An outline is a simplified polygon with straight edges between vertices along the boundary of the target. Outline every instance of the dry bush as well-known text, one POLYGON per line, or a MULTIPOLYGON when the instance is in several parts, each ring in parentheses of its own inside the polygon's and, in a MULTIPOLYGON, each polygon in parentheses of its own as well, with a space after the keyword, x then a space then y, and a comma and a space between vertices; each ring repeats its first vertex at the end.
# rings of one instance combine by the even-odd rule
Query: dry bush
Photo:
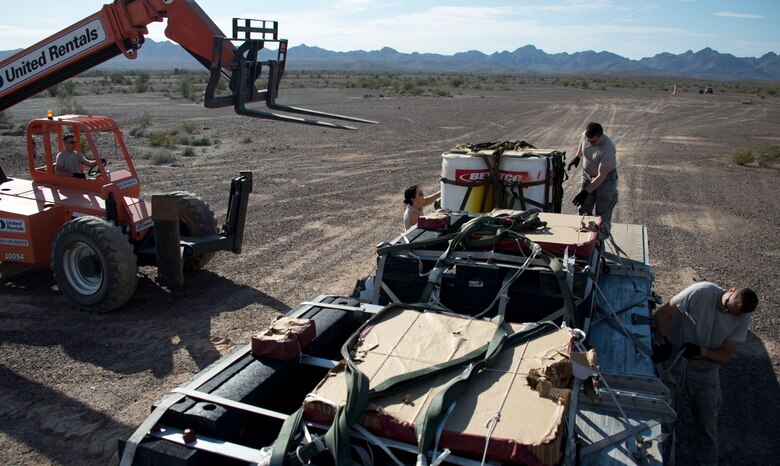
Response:
POLYGON ((755 156, 759 166, 761 167, 768 168, 774 165, 780 158, 780 146, 769 143, 764 143, 755 149, 755 156))
POLYGON ((732 161, 738 165, 744 166, 745 165, 751 163, 755 160, 751 149, 742 149, 734 152, 732 156, 732 161))

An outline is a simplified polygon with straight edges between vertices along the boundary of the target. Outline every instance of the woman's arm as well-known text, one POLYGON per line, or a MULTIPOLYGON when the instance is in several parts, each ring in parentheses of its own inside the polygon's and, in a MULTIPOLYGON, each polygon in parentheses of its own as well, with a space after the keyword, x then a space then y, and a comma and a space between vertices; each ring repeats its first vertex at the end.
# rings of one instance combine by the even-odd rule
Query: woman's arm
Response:
POLYGON ((439 191, 435 193, 425 197, 423 202, 423 206, 427 206, 432 204, 441 197, 441 191, 439 191))

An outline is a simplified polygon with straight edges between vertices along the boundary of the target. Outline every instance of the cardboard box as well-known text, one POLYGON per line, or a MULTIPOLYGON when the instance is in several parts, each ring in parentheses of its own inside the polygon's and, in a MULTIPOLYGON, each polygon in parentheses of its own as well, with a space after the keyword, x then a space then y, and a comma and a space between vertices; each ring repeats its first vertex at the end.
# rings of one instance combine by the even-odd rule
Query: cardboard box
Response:
POLYGON ((253 336, 251 340, 251 353, 255 356, 264 356, 281 360, 288 360, 298 356, 301 352, 316 336, 316 328, 313 320, 307 319, 297 319, 281 316, 273 321, 268 328, 253 336))
MULTIPOLYGON (((491 460, 531 464, 555 464, 560 460, 565 442, 564 424, 570 400, 571 368, 569 361, 571 334, 564 330, 556 330, 511 348, 505 348, 494 363, 479 374, 448 417, 439 444, 439 449, 448 448, 458 454, 481 459, 492 420, 494 424, 486 457, 491 460), (536 388, 530 388, 529 379, 536 388)), ((370 386, 374 387, 391 377, 458 358, 489 342, 496 328, 493 322, 430 312, 399 309, 387 313, 382 319, 366 329, 354 353, 358 369, 370 378, 370 386)), ((360 423, 379 436, 413 444, 417 443, 414 431, 415 422, 426 410, 429 403, 448 381, 463 371, 457 368, 433 380, 423 383, 405 393, 377 399, 368 407, 360 423)), ((310 421, 330 424, 335 411, 333 407, 345 403, 347 392, 341 365, 332 370, 305 401, 305 416, 310 421)), ((512 324, 516 332, 524 326, 512 324)))

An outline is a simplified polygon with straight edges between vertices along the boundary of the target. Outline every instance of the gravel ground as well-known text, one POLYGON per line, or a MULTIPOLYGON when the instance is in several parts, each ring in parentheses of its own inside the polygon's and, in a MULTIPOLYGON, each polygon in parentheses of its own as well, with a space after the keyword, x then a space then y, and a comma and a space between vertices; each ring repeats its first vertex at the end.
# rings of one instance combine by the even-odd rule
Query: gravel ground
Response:
MULTIPOLYGON (((141 113, 151 113, 153 129, 172 129, 188 122, 197 125, 199 135, 221 141, 169 165, 155 166, 147 159, 135 159, 146 195, 185 189, 201 194, 224 219, 229 178, 242 169, 253 170, 255 175, 243 255, 219 254, 206 270, 185 276, 185 288, 172 291, 155 285, 153 269, 142 268, 137 292, 124 308, 108 315, 89 315, 74 310, 57 291, 48 268, 0 267, 0 464, 105 464, 115 450, 117 437, 126 437, 144 420, 152 403, 238 344, 244 344, 258 328, 312 295, 350 293, 355 280, 372 272, 376 244, 400 232, 402 189, 415 182, 436 190, 442 152, 459 143, 525 139, 538 147, 574 151, 579 134, 587 121, 600 121, 619 149, 620 199, 613 221, 647 224, 656 290, 666 300, 695 280, 708 280, 727 286, 751 286, 762 300, 753 320, 748 340, 721 372, 723 397, 720 426, 722 464, 777 464, 774 446, 780 409, 777 291, 780 235, 780 196, 776 195, 780 171, 730 163, 732 152, 766 142, 780 144, 780 99, 725 94, 672 96, 661 91, 613 90, 606 91, 525 87, 511 91, 463 91, 451 98, 362 98, 363 91, 297 89, 282 96, 288 103, 381 121, 380 125, 360 125, 359 131, 341 131, 238 117, 226 110, 206 110, 196 104, 172 101, 155 94, 78 97, 91 112, 113 116, 128 135, 141 113)), ((10 176, 26 177, 27 165, 22 136, 0 133, 0 164, 10 176)), ((57 106, 50 99, 30 99, 10 110, 19 124, 57 106)), ((689 415, 681 409, 679 463, 686 465, 689 415)), ((575 213, 568 201, 578 190, 573 180, 568 180, 564 213, 575 213)), ((144 139, 126 136, 131 151, 146 151, 144 139)))

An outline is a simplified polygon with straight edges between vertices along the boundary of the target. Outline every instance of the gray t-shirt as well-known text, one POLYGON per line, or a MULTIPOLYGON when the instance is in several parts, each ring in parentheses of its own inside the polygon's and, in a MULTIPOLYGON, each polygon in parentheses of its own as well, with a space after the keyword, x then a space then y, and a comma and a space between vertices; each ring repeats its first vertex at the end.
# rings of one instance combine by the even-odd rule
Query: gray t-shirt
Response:
POLYGON ((670 338, 673 344, 679 347, 686 343, 690 342, 709 349, 719 349, 727 340, 740 343, 745 341, 751 317, 750 313, 737 316, 721 311, 722 305, 721 301, 724 291, 721 287, 709 282, 699 282, 690 286, 676 295, 671 301, 679 310, 681 314, 672 319, 670 331, 670 338))
POLYGON ((64 150, 57 154, 55 162, 55 170, 57 174, 65 175, 69 176, 73 174, 81 171, 80 164, 89 165, 90 161, 85 158, 82 154, 66 150, 64 150))
POLYGON ((591 145, 588 141, 583 131, 581 142, 583 149, 583 156, 584 162, 583 167, 583 171, 592 177, 598 176, 598 168, 601 163, 610 164, 615 169, 617 168, 616 155, 616 149, 614 144, 610 138, 604 133, 598 145, 591 145))

